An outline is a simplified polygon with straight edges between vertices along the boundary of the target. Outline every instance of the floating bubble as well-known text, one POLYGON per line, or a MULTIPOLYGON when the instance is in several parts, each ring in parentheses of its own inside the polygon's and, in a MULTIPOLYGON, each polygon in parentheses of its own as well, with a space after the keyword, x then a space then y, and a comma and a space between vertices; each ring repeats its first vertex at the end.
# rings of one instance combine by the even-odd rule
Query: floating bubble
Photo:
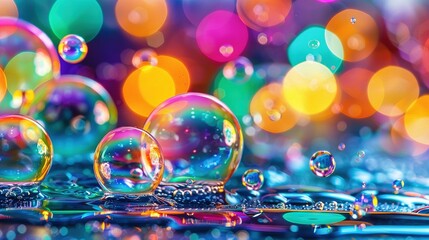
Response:
POLYGON ((255 190, 255 191, 259 190, 262 186, 264 182, 264 177, 261 171, 257 169, 249 169, 243 174, 242 179, 242 184, 249 190, 255 190))
POLYGON ((343 143, 340 143, 338 146, 338 150, 343 151, 346 147, 347 146, 343 143))
POLYGON ((356 23, 356 18, 354 17, 353 16, 350 20, 351 23, 354 24, 356 23))
POLYGON ((156 66, 158 63, 157 54, 154 50, 150 49, 141 49, 137 51, 133 54, 132 61, 133 66, 137 68, 141 67, 145 65, 149 65, 156 66))
POLYGON ((9 185, 35 186, 41 183, 49 171, 52 163, 53 149, 51 141, 48 135, 40 124, 27 117, 16 115, 8 115, 0 117, 0 185, 9 185))
POLYGON ((314 207, 318 210, 323 210, 325 205, 323 202, 319 201, 315 203, 314 207))
POLYGON ((365 189, 367 185, 367 183, 366 182, 362 182, 362 189, 365 189))
POLYGON ((34 99, 31 103, 26 103, 22 108, 20 113, 30 116, 39 122, 45 127, 51 138, 58 154, 65 156, 72 156, 81 154, 92 153, 100 139, 110 130, 114 127, 117 121, 117 110, 108 92, 98 83, 88 78, 76 75, 63 75, 57 80, 46 82, 35 90, 34 99))
POLYGON ((360 197, 355 200, 354 204, 354 208, 357 209, 361 209, 366 212, 368 212, 375 211, 377 206, 378 206, 378 200, 376 196, 372 194, 363 192, 360 196, 360 197))
POLYGON ((77 35, 71 34, 62 38, 59 44, 58 49, 59 54, 63 60, 69 63, 78 63, 82 61, 86 57, 88 50, 87 44, 83 38, 77 35))
POLYGON ((393 189, 397 192, 398 191, 404 187, 404 181, 401 179, 397 179, 393 181, 392 185, 393 189))
POLYGON ((237 81, 244 81, 249 79, 252 75, 254 71, 253 66, 249 59, 245 57, 239 57, 239 58, 233 61, 227 62, 223 68, 223 74, 225 78, 229 79, 233 79, 237 81))
MULTIPOLYGON (((0 49, 1 54, 0 61, 0 68, 4 70, 4 75, 7 81, 7 89, 12 96, 16 91, 22 91, 33 90, 40 84, 58 76, 60 72, 60 65, 57 53, 53 44, 48 37, 38 28, 24 21, 13 18, 0 17, 0 49)), ((16 108, 21 107, 11 104, 12 99, 8 99, 9 103, 5 104, 8 108, 16 108)))
POLYGON ((129 194, 141 194, 152 193, 161 181, 164 169, 164 161, 161 150, 158 143, 149 133, 134 127, 122 127, 111 131, 102 139, 98 145, 94 155, 94 171, 97 181, 106 193, 129 194))
POLYGON ((320 42, 317 40, 310 40, 308 43, 308 47, 310 47, 312 49, 316 49, 320 46, 320 42))
POLYGON ((361 150, 357 152, 357 156, 361 159, 364 158, 366 154, 365 151, 361 150))
POLYGON ((331 175, 335 170, 336 165, 335 160, 331 153, 327 151, 318 151, 314 153, 310 159, 310 163, 309 161, 311 171, 317 176, 320 177, 327 177, 331 175))
POLYGON ((241 159, 243 144, 243 138, 240 126, 237 119, 229 109, 221 102, 217 99, 209 95, 197 93, 188 93, 173 97, 160 104, 151 114, 146 121, 144 128, 157 139, 163 151, 163 154, 166 162, 170 162, 172 166, 172 175, 168 182, 185 182, 189 179, 200 181, 219 181, 226 182, 231 176, 237 167, 241 159))

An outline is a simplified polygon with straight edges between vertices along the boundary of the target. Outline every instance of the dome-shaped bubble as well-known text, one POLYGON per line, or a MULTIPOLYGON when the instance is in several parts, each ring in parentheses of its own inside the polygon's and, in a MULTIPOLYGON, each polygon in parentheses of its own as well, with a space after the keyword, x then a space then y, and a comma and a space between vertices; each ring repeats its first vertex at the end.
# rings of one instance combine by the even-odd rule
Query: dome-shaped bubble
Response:
POLYGON ((117 121, 117 110, 108 92, 99 84, 93 80, 79 75, 63 75, 57 80, 49 81, 38 87, 35 91, 34 100, 30 103, 25 104, 21 109, 21 113, 30 116, 42 124, 50 136, 56 149, 56 153, 66 157, 89 153, 92 153, 103 136, 115 126, 117 121))
POLYGON ((148 133, 140 129, 132 127, 122 127, 111 131, 101 140, 96 150, 94 157, 94 170, 97 180, 105 192, 109 193, 126 194, 133 194, 135 195, 148 193, 152 193, 158 185, 162 179, 164 168, 164 161, 161 150, 156 140, 148 133))
POLYGON ((196 93, 188 93, 170 98, 161 104, 151 113, 146 122, 144 129, 153 135, 161 145, 166 164, 171 165, 171 173, 167 173, 168 177, 163 180, 167 182, 185 182, 189 179, 197 181, 221 181, 225 183, 231 176, 236 169, 241 159, 243 143, 242 131, 236 118, 226 105, 214 97, 206 94, 196 93))
POLYGON ((52 162, 53 150, 52 144, 50 138, 41 125, 30 118, 18 115, 8 115, 0 117, 0 185, 36 186, 43 180, 49 171, 52 162))

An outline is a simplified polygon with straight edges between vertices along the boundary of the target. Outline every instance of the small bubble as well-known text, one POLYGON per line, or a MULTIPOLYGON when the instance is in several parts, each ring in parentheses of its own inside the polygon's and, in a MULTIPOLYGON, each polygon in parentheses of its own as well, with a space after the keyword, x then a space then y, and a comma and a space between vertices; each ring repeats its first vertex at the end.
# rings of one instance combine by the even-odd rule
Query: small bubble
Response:
POLYGON ((219 52, 225 57, 229 57, 234 51, 234 47, 232 45, 226 44, 228 45, 223 45, 219 48, 219 52))
POLYGON ((360 159, 364 158, 365 156, 365 152, 362 150, 358 152, 357 155, 360 159))
POLYGON ((350 20, 351 23, 353 24, 357 23, 355 22, 357 21, 355 17, 352 17, 350 20))
POLYGON ((320 42, 318 40, 314 39, 315 40, 310 40, 308 43, 309 48, 314 49, 315 49, 319 48, 320 44, 320 42))
POLYGON ((364 210, 365 212, 374 211, 378 205, 378 200, 376 196, 372 194, 364 193, 362 193, 359 198, 356 199, 354 203, 354 207, 357 208, 364 210))
POLYGON ((324 208, 324 203, 320 201, 319 201, 315 204, 315 208, 318 210, 323 210, 324 208))
POLYGON ((336 165, 335 160, 331 153, 327 151, 316 151, 312 156, 309 163, 310 167, 310 169, 316 176, 321 177, 327 177, 331 175, 335 170, 336 165))
POLYGON ((259 190, 262 186, 264 182, 264 177, 260 170, 256 169, 249 169, 243 174, 242 179, 242 184, 249 190, 259 190))
POLYGON ((186 180, 186 184, 189 185, 195 184, 194 183, 195 181, 193 179, 189 178, 186 180))
POLYGON ((404 181, 401 179, 396 179, 395 181, 394 179, 392 186, 395 191, 396 192, 397 192, 404 187, 404 181))
POLYGON ((138 68, 143 66, 148 65, 156 66, 158 63, 158 56, 156 52, 151 49, 141 49, 137 51, 136 51, 133 56, 132 59, 132 63, 134 67, 138 68))
POLYGON ((282 116, 281 112, 277 110, 273 109, 275 110, 268 110, 267 113, 268 116, 271 121, 275 122, 280 120, 282 116))
POLYGON ((141 168, 134 168, 130 170, 130 175, 133 177, 137 178, 141 178, 143 176, 143 172, 141 168))
POLYGON ((239 58, 233 61, 227 62, 223 68, 223 75, 224 75, 226 79, 243 80, 248 80, 253 74, 254 70, 253 65, 249 59, 245 57, 239 57, 239 58))
POLYGON ((367 185, 366 186, 366 182, 362 182, 362 189, 365 189, 367 185))
POLYGON ((78 63, 82 61, 86 56, 88 51, 88 48, 86 43, 84 39, 77 35, 71 34, 62 38, 58 46, 58 51, 61 58, 65 61, 69 63, 78 63))
POLYGON ((347 146, 343 143, 340 143, 338 146, 338 150, 343 151, 346 147, 347 146))
POLYGON ((366 228, 366 224, 362 223, 358 225, 358 229, 361 230, 365 229, 366 228))

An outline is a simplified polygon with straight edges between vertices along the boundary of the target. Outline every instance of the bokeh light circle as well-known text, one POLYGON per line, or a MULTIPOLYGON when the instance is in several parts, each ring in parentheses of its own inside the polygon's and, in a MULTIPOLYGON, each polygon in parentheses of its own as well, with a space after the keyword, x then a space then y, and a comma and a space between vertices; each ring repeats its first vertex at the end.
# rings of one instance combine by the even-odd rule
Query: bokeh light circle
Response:
POLYGON ((250 112, 254 120, 255 124, 264 130, 270 132, 275 133, 279 133, 284 132, 294 127, 298 121, 298 117, 294 111, 288 106, 283 97, 282 90, 282 85, 279 83, 272 83, 262 88, 254 95, 250 105, 250 112))
POLYGON ((204 18, 197 27, 196 36, 197 42, 200 49, 204 55, 213 60, 219 62, 225 62, 233 60, 240 56, 247 44, 248 40, 248 32, 247 28, 236 14, 224 10, 220 10, 211 13, 204 18))
POLYGON ((77 75, 63 75, 56 80, 49 81, 39 86, 35 91, 33 101, 25 103, 21 109, 21 113, 29 116, 33 118, 43 125, 50 136, 55 147, 57 154, 65 157, 69 157, 93 153, 97 144, 106 133, 116 126, 117 118, 117 110, 112 99, 106 90, 98 83, 88 78, 77 75))
POLYGON ((116 18, 121 28, 131 35, 138 37, 144 37, 152 35, 158 31, 164 24, 168 15, 168 11, 167 4, 165 0, 159 0, 155 1, 149 0, 141 0, 137 1, 133 0, 118 0, 115 7, 115 12, 116 18))
POLYGON ((18 18, 18 9, 16 4, 14 0, 2 0, 1 2, 0 13, 0 17, 13 17, 18 18))
POLYGON ((94 172, 98 182, 105 192, 109 193, 126 194, 131 194, 135 195, 152 193, 162 180, 164 168, 164 161, 160 147, 156 140, 148 133, 140 129, 132 127, 121 127, 107 133, 103 138, 98 145, 94 155, 94 172))
POLYGON ((337 83, 335 77, 327 67, 319 63, 311 61, 306 61, 295 66, 287 73, 283 81, 283 94, 287 103, 298 112, 309 115, 320 113, 329 108, 334 101, 337 95, 337 83))
POLYGON ((404 116, 404 122, 406 131, 409 137, 415 141, 424 144, 429 145, 429 130, 428 126, 429 122, 429 95, 423 95, 414 102, 409 108, 406 112, 404 116))
POLYGON ((243 137, 239 122, 226 105, 214 97, 206 94, 196 93, 186 93, 169 99, 158 106, 151 114, 148 118, 145 124, 144 129, 157 139, 162 149, 166 164, 171 164, 172 173, 169 173, 169 179, 164 179, 164 181, 171 182, 185 182, 190 180, 199 181, 220 181, 224 183, 230 178, 238 166, 241 159, 243 144, 243 137))
POLYGON ((49 13, 49 22, 52 30, 58 39, 62 39, 65 35, 74 34, 81 36, 88 42, 98 35, 103 23, 103 13, 99 3, 95 0, 76 0, 72 1, 66 0, 56 0, 49 13))
POLYGON ((39 185, 49 171, 52 163, 53 149, 51 139, 41 125, 32 119, 24 116, 15 115, 0 116, 0 142, 2 147, 0 149, 0 184, 29 185, 39 185))
POLYGON ((191 82, 190 75, 188 69, 183 62, 176 58, 171 56, 163 55, 159 55, 157 58, 158 62, 157 66, 163 69, 169 73, 173 79, 175 84, 176 91, 176 95, 180 94, 185 93, 189 90, 191 82))
POLYGON ((3 68, 7 82, 8 91, 13 94, 17 91, 23 91, 32 90, 40 84, 58 76, 60 72, 60 65, 56 49, 50 39, 38 28, 24 21, 13 18, 0 18, 0 50, 1 54, 0 63, 0 68, 3 68))
POLYGON ((262 28, 271 27, 279 24, 283 22, 289 13, 292 4, 290 0, 237 0, 236 6, 238 14, 244 23, 251 28, 258 30, 262 28))
POLYGON ((7 92, 7 84, 6 77, 2 69, 0 67, 0 102, 2 101, 5 96, 7 92))
POLYGON ((335 34, 336 34, 342 43, 344 51, 344 60, 354 62, 367 58, 374 50, 378 44, 379 34, 378 26, 373 17, 366 13, 355 9, 346 9, 333 16, 326 26, 326 29, 335 34), (354 23, 350 21, 352 18, 356 19, 354 23))
POLYGON ((420 90, 416 77, 409 71, 404 68, 396 66, 388 66, 381 69, 374 74, 368 83, 367 94, 372 107, 384 115, 392 117, 402 115, 410 105, 414 101, 418 98, 420 90))
POLYGON ((176 88, 174 80, 167 71, 157 66, 146 65, 133 71, 127 78, 124 83, 122 89, 122 95, 127 105, 133 112, 146 117, 151 113, 154 108, 167 99, 174 96, 176 93, 176 88))

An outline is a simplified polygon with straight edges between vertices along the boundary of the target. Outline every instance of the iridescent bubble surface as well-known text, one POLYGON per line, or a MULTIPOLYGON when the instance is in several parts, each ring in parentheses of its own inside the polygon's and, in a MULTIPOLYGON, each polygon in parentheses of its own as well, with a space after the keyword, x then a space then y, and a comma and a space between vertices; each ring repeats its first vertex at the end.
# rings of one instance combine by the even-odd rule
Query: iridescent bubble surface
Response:
POLYGON ((22 114, 30 116, 42 124, 50 136, 56 149, 56 153, 66 157, 81 154, 92 153, 100 140, 104 135, 114 127, 117 121, 117 110, 108 92, 98 83, 86 77, 75 75, 63 75, 57 80, 47 82, 36 89, 33 101, 24 105, 21 110, 22 114))
POLYGON ((163 181, 170 182, 186 182, 187 179, 206 181, 219 181, 226 182, 231 176, 237 167, 241 159, 243 144, 243 139, 241 129, 237 119, 231 111, 222 102, 210 95, 198 93, 188 93, 170 98, 161 104, 151 113, 146 122, 144 128, 157 139, 163 151, 166 165, 171 163, 172 167, 172 173, 167 175, 171 176, 163 181))
POLYGON ((100 142, 94 155, 94 172, 98 182, 105 192, 109 193, 130 194, 139 194, 152 193, 158 185, 162 179, 164 168, 164 161, 160 147, 156 140, 147 132, 137 128, 131 127, 121 127, 107 133, 105 137, 100 142))
POLYGON ((264 181, 264 177, 261 171, 257 169, 248 169, 242 176, 242 184, 249 190, 259 190, 263 185, 264 181))
POLYGON ((51 141, 48 135, 41 125, 30 118, 18 115, 8 115, 0 117, 0 185, 38 185, 45 177, 49 171, 52 163, 53 149, 51 141))
POLYGON ((327 151, 316 151, 312 156, 309 163, 310 165, 310 169, 316 176, 321 177, 327 177, 331 175, 335 170, 336 164, 335 160, 331 153, 327 151))
POLYGON ((378 206, 378 201, 377 197, 373 194, 365 192, 364 192, 355 200, 354 204, 355 208, 361 209, 365 211, 366 212, 375 211, 377 206, 378 206))
POLYGON ((248 58, 244 57, 239 57, 239 58, 233 61, 226 63, 223 69, 223 74, 225 78, 229 79, 233 79, 237 81, 245 81, 249 79, 252 75, 254 71, 253 65, 252 64, 248 58))
POLYGON ((148 64, 154 66, 158 64, 157 53, 151 49, 140 49, 135 52, 132 58, 132 63, 134 67, 138 68, 148 64))
MULTIPOLYGON (((60 72, 60 66, 58 56, 54 46, 50 39, 39 29, 33 25, 24 21, 13 18, 4 17, 0 17, 0 68, 3 69, 7 82, 7 89, 12 95, 17 91, 25 91, 34 89, 40 84, 58 76, 60 72)), ((3 106, 11 108, 11 99, 3 106)))
POLYGON ((77 35, 71 34, 62 38, 59 44, 58 49, 59 54, 63 60, 69 63, 78 63, 82 61, 83 61, 87 54, 88 50, 87 44, 83 38, 77 35))
POLYGON ((393 181, 392 186, 395 191, 398 191, 404 187, 404 180, 400 179, 397 179, 393 181))

